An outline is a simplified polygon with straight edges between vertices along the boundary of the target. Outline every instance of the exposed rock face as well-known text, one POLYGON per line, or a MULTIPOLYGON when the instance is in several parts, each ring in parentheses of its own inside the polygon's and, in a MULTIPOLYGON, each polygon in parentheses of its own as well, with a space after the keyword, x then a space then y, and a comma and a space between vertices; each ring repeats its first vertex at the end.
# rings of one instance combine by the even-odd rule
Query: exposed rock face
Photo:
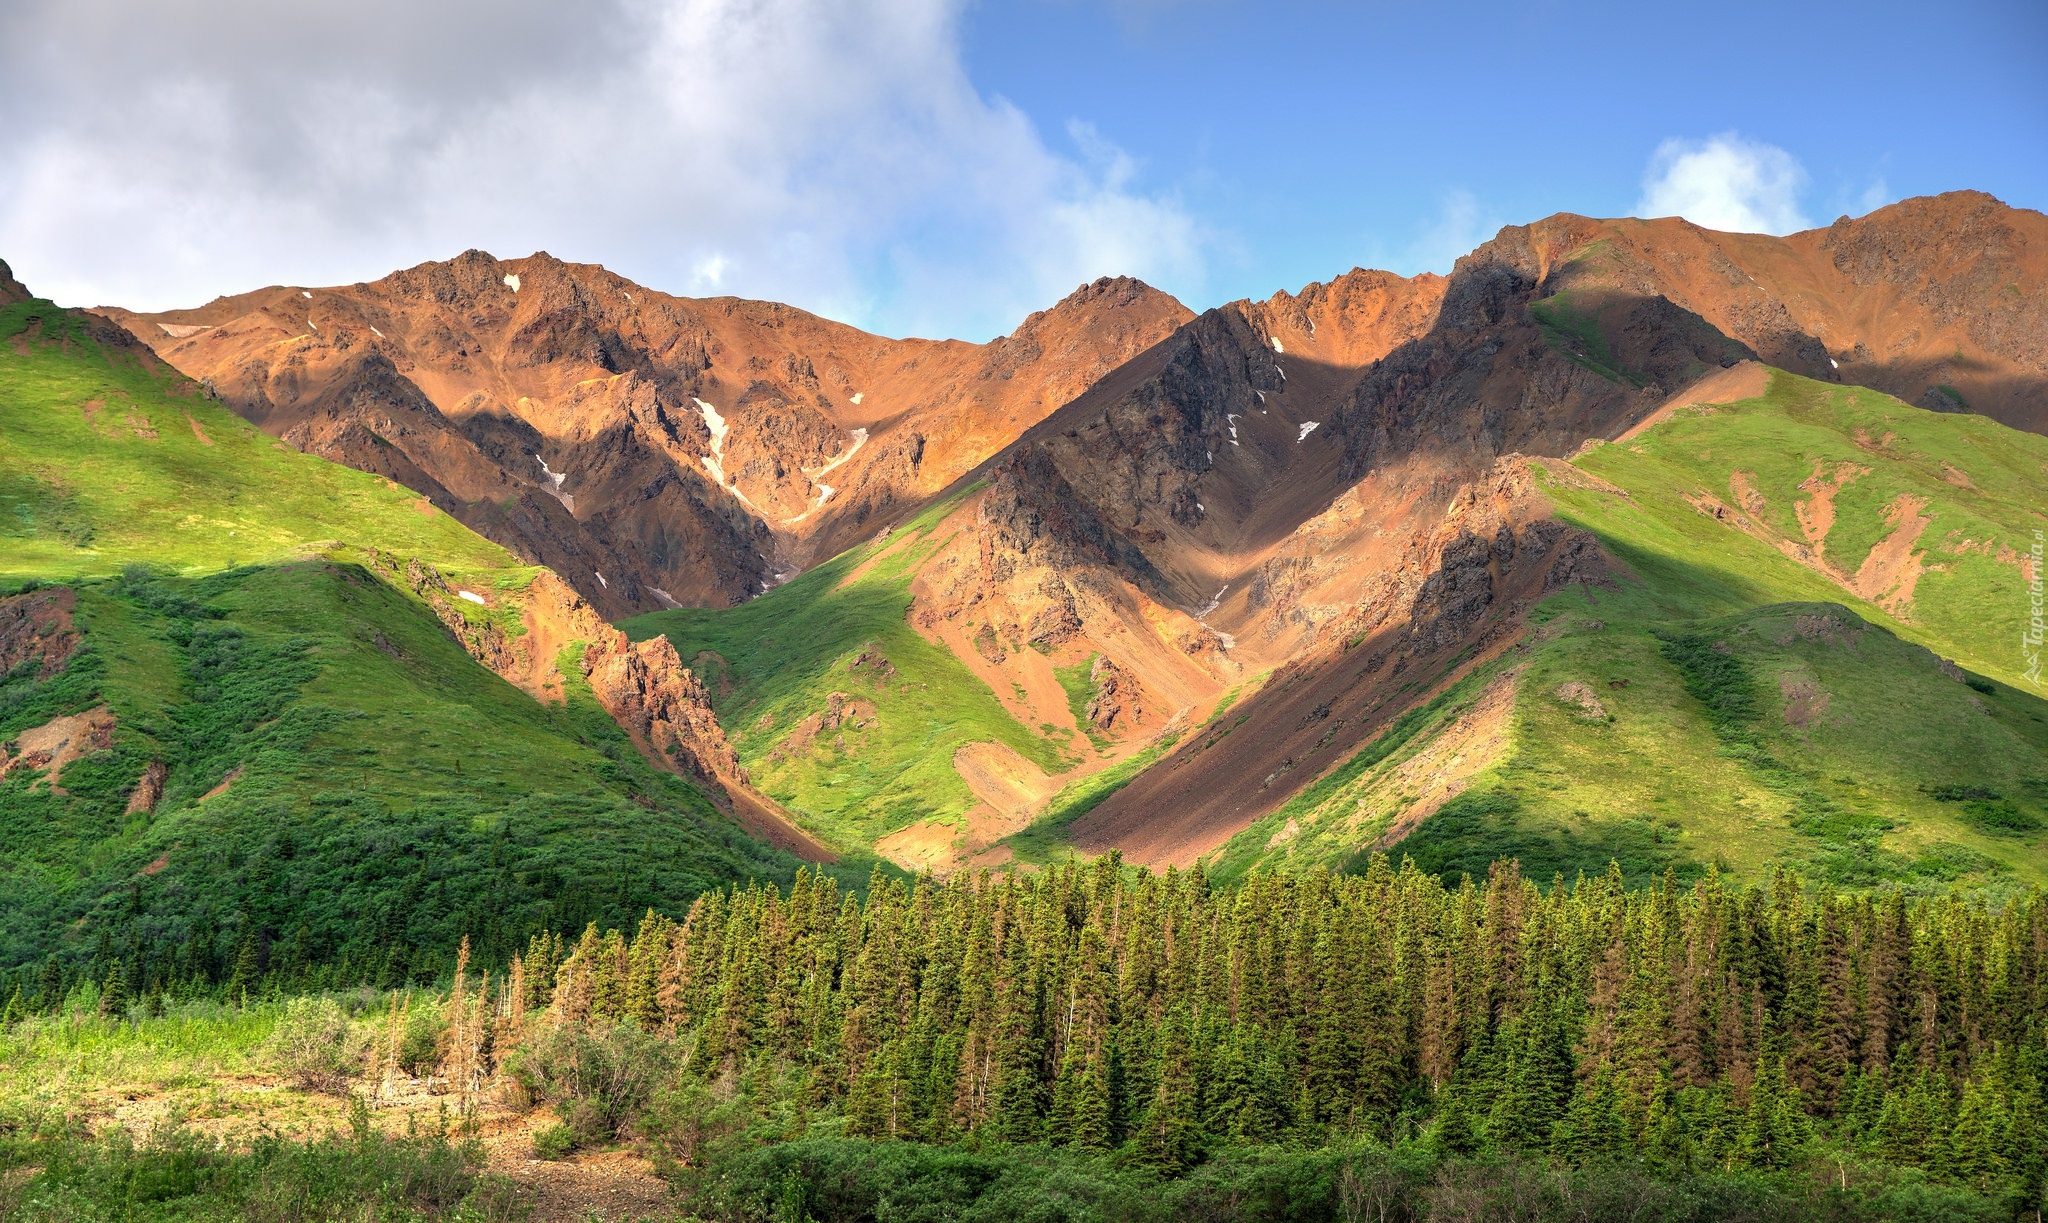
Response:
MULTIPOLYGON (((1293 659, 1363 607, 1404 610, 1418 593, 1404 576, 1442 570, 1423 618, 1459 637, 1471 592, 1456 586, 1461 553, 1444 565, 1426 545, 1459 496, 1507 453, 1566 456, 1588 437, 1618 434, 1653 409, 1657 397, 1623 377, 1602 375, 1551 340, 1529 309, 1538 282, 1486 252, 1464 261, 1450 279, 1355 271, 1333 283, 1210 311, 1055 414, 987 469, 975 556, 928 566, 923 624, 973 608, 990 624, 1045 645, 1087 636, 1140 676, 1157 671, 1114 643, 1155 636, 1179 659, 1187 693, 1293 659)), ((1674 379, 1748 351, 1658 298, 1639 311, 1658 337, 1641 351, 1674 379)), ((1491 537, 1464 546, 1473 556, 1511 544, 1491 537)))
MULTIPOLYGON (((1598 580, 1605 566, 1590 538, 1548 518, 1515 451, 1566 456, 1588 437, 1617 435, 1654 409, 1659 397, 1621 375, 1607 376, 1555 341, 1529 310, 1538 282, 1493 257, 1469 259, 1448 279, 1355 271, 1331 284, 1210 310, 1049 418, 982 470, 988 486, 946 526, 961 528, 918 569, 911 622, 948 646, 999 693, 1029 690, 1035 661, 1006 643, 1028 641, 1060 661, 1100 653, 1087 727, 1118 739, 1156 729, 1264 669, 1304 678, 1247 702, 1245 728, 1227 749, 1155 767, 1075 827, 1090 849, 1121 848, 1138 860, 1190 862, 1306 781, 1286 762, 1354 744, 1377 723, 1364 712, 1425 669, 1470 648, 1493 649, 1513 631, 1523 602, 1570 580, 1598 580), (1296 710, 1295 695, 1314 690, 1319 699, 1296 710)), ((1676 377, 1748 351, 1660 298, 1642 305, 1643 351, 1676 377)), ((1015 710, 1027 725, 1061 721, 1041 704, 1015 710)))
POLYGON ((1426 693, 1510 645, 1522 631, 1521 611, 1537 598, 1571 584, 1606 582, 1611 567, 1593 537, 1551 518, 1521 456, 1504 456, 1485 478, 1462 486, 1443 520, 1404 541, 1397 564, 1372 570, 1361 583, 1363 598, 1332 617, 1320 637, 1295 637, 1294 655, 1228 720, 1189 740, 1072 826, 1075 843, 1091 853, 1114 848, 1143 863, 1191 865, 1260 815, 1271 810, 1410 706, 1418 681, 1426 693))
POLYGON ((164 784, 168 775, 167 765, 162 760, 153 760, 145 769, 131 793, 124 812, 129 815, 153 813, 162 796, 164 784))
POLYGON ((594 266, 565 264, 545 254, 505 261, 476 250, 365 284, 319 289, 275 288, 155 316, 108 310, 182 371, 209 382, 238 412, 299 448, 394 479, 528 560, 554 568, 608 618, 665 606, 733 603, 895 520, 1189 317, 1179 303, 1131 279, 1100 279, 990 344, 881 339, 782 305, 726 299, 692 301, 650 291, 594 266))
POLYGON ((71 619, 76 603, 76 593, 67 587, 46 588, 0 599, 0 676, 6 676, 25 663, 33 663, 37 680, 47 679, 64 669, 81 641, 71 619))
MULTIPOLYGON (((2048 218, 1962 193, 1904 204, 1789 239, 1713 233, 1681 221, 1598 221, 1566 215, 1503 230, 1441 279, 1355 271, 1329 284, 1211 310, 1079 396, 987 468, 974 555, 940 556, 928 570, 919 614, 928 626, 971 609, 995 634, 1049 644, 1158 638, 1213 680, 1292 661, 1369 616, 1411 615, 1432 642, 1461 639, 1484 609, 1479 566, 1498 567, 1526 543, 1491 532, 1438 542, 1438 525, 1507 453, 1562 459, 1588 440, 1620 437, 1681 388, 1758 358, 1816 377, 1864 381, 1913 399, 1933 380, 1945 403, 2022 414, 2048 398, 2048 218), (1919 352, 1929 346, 2001 373, 1973 393, 1962 380, 1873 356, 1919 352)), ((1148 678, 1159 670, 1126 650, 1120 661, 1148 678)))
POLYGON ((715 718, 702 683, 686 668, 665 636, 633 644, 614 630, 609 639, 593 642, 583 655, 582 669, 603 707, 655 758, 706 783, 748 783, 749 778, 715 718))
POLYGON ((1098 655, 1092 665, 1090 678, 1095 694, 1087 705, 1086 714, 1091 726, 1101 732, 1126 731, 1146 721, 1140 684, 1132 673, 1106 656, 1098 655))
POLYGON ((1781 368, 1813 378, 1870 386, 1926 407, 1983 412, 2016 427, 2048 432, 2048 428, 2048 217, 1968 191, 1913 199, 1784 238, 1713 232, 1678 219, 1597 221, 1564 213, 1527 227, 1510 227, 1480 251, 1540 286, 1540 298, 1577 297, 1569 312, 1581 318, 1601 314, 1606 336, 1636 350, 1613 354, 1627 371, 1653 371, 1656 345, 1675 333, 1667 326, 1617 327, 1605 312, 1660 297, 1781 368))
POLYGON ((23 769, 42 774, 50 792, 61 795, 65 793, 60 784, 62 773, 70 763, 111 747, 116 721, 108 706, 102 705, 80 713, 56 717, 45 724, 22 731, 9 743, 0 744, 0 778, 23 769))

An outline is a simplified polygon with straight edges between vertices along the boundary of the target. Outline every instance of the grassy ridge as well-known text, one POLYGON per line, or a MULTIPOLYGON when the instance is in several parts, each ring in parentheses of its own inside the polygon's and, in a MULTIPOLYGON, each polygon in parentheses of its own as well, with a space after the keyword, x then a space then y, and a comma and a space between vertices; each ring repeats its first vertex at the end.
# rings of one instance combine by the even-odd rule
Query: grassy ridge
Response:
POLYGON ((1928 412, 1866 389, 1831 386, 1779 372, 1765 395, 1742 403, 1681 411, 1627 444, 1599 447, 1574 461, 1577 467, 1628 492, 1626 499, 1595 489, 1554 485, 1548 490, 1561 515, 1596 532, 1634 566, 1639 559, 1652 571, 1641 574, 1666 594, 1674 618, 1717 614, 1766 603, 1794 600, 1839 601, 1981 674, 2020 684, 2025 667, 2016 643, 2029 609, 2018 559, 2032 547, 2048 464, 2048 438, 2013 430, 1983 417, 1928 412), (1897 615, 1688 505, 1687 495, 1709 494, 1734 505, 1737 473, 1762 499, 1761 517, 1785 540, 1804 542, 1798 510, 1813 494, 1798 487, 1819 469, 1831 476, 1845 464, 1860 470, 1833 498, 1833 524, 1825 539, 1825 561, 1855 575, 1879 541, 1897 529, 1892 520, 1900 498, 1912 498, 1932 521, 1917 538, 1923 566, 1909 607, 1897 615))
POLYGON ((621 625, 635 640, 665 634, 712 688, 715 708, 759 786, 799 816, 807 828, 842 848, 864 848, 888 833, 921 820, 957 818, 978 801, 951 765, 958 747, 976 741, 1002 742, 1050 773, 1067 767, 1060 744, 1019 724, 984 683, 944 647, 931 643, 909 624, 910 578, 920 561, 945 543, 944 522, 960 502, 956 497, 932 507, 884 540, 857 547, 750 602, 728 610, 686 609, 651 613, 621 625), (828 712, 834 692, 873 707, 875 717, 818 734, 807 743, 792 739, 808 718, 828 712), (871 649, 887 661, 887 670, 860 660, 871 649))
POLYGON ((1630 573, 1611 588, 1560 591, 1530 613, 1535 629, 1520 648, 1441 697, 1421 727, 1402 723, 1235 840, 1219 858, 1226 875, 1260 862, 1336 863, 1387 829, 1417 796, 1402 789, 1403 766, 1454 754, 1446 732, 1496 678, 1514 685, 1512 712, 1457 794, 1400 845, 1427 868, 1455 875, 1512 851, 1533 877, 1600 871, 1616 859, 1632 879, 1715 868, 1753 879, 1786 862, 1841 884, 1944 888, 1959 880, 1998 888, 2048 879, 2048 706, 2023 678, 2017 645, 2028 606, 2015 559, 2032 541, 2030 502, 2048 469, 2048 441, 1978 418, 1928 413, 1876 394, 1777 374, 1762 399, 1680 413, 1626 444, 1595 448, 1574 463, 1600 481, 1542 477, 1559 515, 1593 532, 1630 573), (1845 462, 1861 470, 1837 497, 1824 555, 1851 576, 1896 524, 1901 496, 1932 520, 1918 540, 1924 565, 1911 601, 1887 608, 1694 507, 1688 497, 1740 504, 1744 485, 1763 499, 1748 502, 1785 539, 1805 542, 1798 509, 1817 463, 1831 476, 1845 462), (1297 833, 1272 845, 1291 819, 1297 833))
POLYGON ((428 557, 451 579, 474 574, 479 580, 524 582, 528 573, 513 556, 389 481, 294 451, 203 396, 195 384, 135 350, 97 344, 80 317, 39 301, 0 307, 0 399, 7 427, 0 434, 0 577, 55 579, 112 575, 136 559, 190 573, 283 561, 337 545, 428 557))
POLYGON ((36 769, 16 768, 0 784, 0 965, 60 956, 142 965, 149 981, 212 979, 230 971, 237 946, 255 945, 259 967, 324 964, 352 979, 398 982, 441 972, 442 956, 466 932, 488 957, 505 955, 534 929, 626 920, 652 903, 675 909, 706 888, 749 877, 788 878, 795 862, 752 841, 681 780, 650 768, 580 682, 562 705, 542 705, 474 662, 420 599, 363 563, 370 551, 435 566, 456 586, 491 597, 489 608, 460 603, 464 616, 518 634, 517 597, 536 572, 399 487, 281 446, 126 347, 98 344, 78 316, 30 302, 0 312, 0 593, 38 582, 70 584, 83 643, 64 670, 44 680, 33 663, 0 678, 0 743, 60 717, 105 706, 116 722, 110 746, 66 767, 59 792, 36 769), (128 812, 129 796, 152 761, 169 769, 155 812, 128 812))

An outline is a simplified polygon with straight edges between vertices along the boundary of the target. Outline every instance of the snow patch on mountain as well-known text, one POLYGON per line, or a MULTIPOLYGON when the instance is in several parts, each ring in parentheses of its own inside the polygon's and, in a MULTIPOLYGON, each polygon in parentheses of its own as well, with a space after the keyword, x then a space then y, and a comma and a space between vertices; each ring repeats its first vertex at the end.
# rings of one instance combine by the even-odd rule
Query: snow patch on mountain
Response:
POLYGON ((540 466, 543 473, 543 490, 556 499, 573 514, 575 511, 574 496, 560 491, 568 473, 552 471, 541 456, 536 453, 532 455, 540 466))
POLYGON ((759 509, 737 487, 735 482, 729 480, 722 466, 723 447, 728 433, 728 423, 713 405, 693 397, 693 401, 697 406, 711 436, 711 453, 702 457, 703 464, 719 486, 737 497, 750 508, 759 509))

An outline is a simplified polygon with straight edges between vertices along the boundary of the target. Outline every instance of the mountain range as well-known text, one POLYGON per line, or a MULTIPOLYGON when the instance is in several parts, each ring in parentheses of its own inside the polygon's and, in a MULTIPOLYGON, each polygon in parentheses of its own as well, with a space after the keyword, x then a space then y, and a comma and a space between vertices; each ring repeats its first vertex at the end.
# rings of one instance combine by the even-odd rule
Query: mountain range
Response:
POLYGON ((10 961, 90 937, 92 913, 138 905, 172 928, 243 913, 281 939, 302 925, 322 954, 429 959, 460 929, 512 947, 527 930, 625 918, 731 878, 788 876, 802 859, 842 872, 1032 867, 1075 854, 1236 875, 1273 866, 1346 865, 1387 848, 1449 878, 1513 855, 1528 876, 1766 874, 1786 862, 1850 886, 2009 888, 2048 880, 2048 713, 2029 646, 2048 447, 2048 217, 1969 192, 1911 200, 1788 238, 1712 232, 1683 221, 1558 217, 1505 229, 1442 276, 1366 271, 1197 313, 1135 279, 1093 281, 989 344, 879 338, 778 303, 672 297, 589 265, 471 252, 350 286, 275 286, 168 313, 58 309, 0 273, 0 516, 1 818, 16 836, 4 872, 10 961))

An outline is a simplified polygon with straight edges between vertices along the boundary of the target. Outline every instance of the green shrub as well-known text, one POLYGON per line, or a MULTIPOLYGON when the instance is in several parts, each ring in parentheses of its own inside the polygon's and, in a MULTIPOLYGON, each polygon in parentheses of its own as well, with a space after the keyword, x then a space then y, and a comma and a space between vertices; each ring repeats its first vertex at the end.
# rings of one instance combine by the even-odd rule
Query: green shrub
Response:
POLYGON ((539 1130, 532 1136, 532 1144, 536 1157, 543 1160, 559 1160, 567 1156, 575 1147, 575 1135, 568 1126, 558 1123, 539 1130))
MULTIPOLYGON (((1453 886, 1462 875, 1483 880, 1495 860, 1516 859, 1524 877, 1546 884, 1560 875, 1568 882, 1581 874, 1599 876, 1615 863, 1627 881, 1638 886, 1670 870, 1686 881, 1704 873, 1704 867, 1684 854, 1668 831, 1644 819, 1590 820, 1582 828, 1554 827, 1524 817, 1522 801, 1510 791, 1469 790, 1450 799, 1396 846, 1396 852, 1413 859, 1417 867, 1453 886)), ((1369 866, 1369 854, 1362 854, 1346 868, 1358 874, 1369 866)))
POLYGON ((1976 784, 1949 784, 1931 788, 1928 792, 1937 802, 1960 804, 1963 821, 1985 832, 1995 835, 2022 835, 2042 828, 2041 820, 1995 790, 1976 784))
POLYGON ((545 1026, 530 1037, 513 1064, 520 1083, 536 1101, 550 1103, 579 1146, 590 1146, 610 1141, 640 1115, 671 1071, 671 1045, 625 1022, 607 1027, 545 1026))
POLYGON ((2042 823, 2038 818, 2021 809, 2009 800, 1968 801, 1961 805, 1964 821, 1983 831, 1996 835, 2021 835, 2041 829, 2042 823))
POLYGON ((430 999, 415 999, 407 1016, 404 1035, 399 1047, 398 1062, 407 1073, 415 1077, 429 1076, 438 1063, 441 1042, 446 1028, 438 1003, 430 999))
POLYGON ((35 1170, 26 1179, 4 1178, 13 1202, 0 1201, 0 1219, 96 1221, 292 1220, 296 1223, 354 1223, 359 1220, 461 1220, 465 1223, 489 1223, 521 1217, 506 1183, 481 1174, 482 1150, 473 1143, 452 1143, 444 1126, 410 1137, 386 1137, 370 1127, 366 1108, 359 1103, 351 1111, 351 1130, 303 1143, 271 1133, 258 1134, 247 1148, 177 1127, 162 1127, 141 1144, 120 1128, 94 1139, 77 1130, 45 1139, 25 1154, 35 1170))
POLYGON ((1706 707, 1706 718, 1723 740, 1744 741, 1750 736, 1749 726, 1760 716, 1757 686, 1747 663, 1733 652, 1727 643, 1710 634, 1658 632, 1659 653, 1678 669, 1687 692, 1706 707))
POLYGON ((1094 1155, 1037 1146, 970 1148, 830 1138, 808 1138, 743 1152, 696 1175, 688 1207, 706 1217, 736 1223, 871 1223, 875 1220, 1064 1223, 1414 1223, 1424 1220, 1518 1220, 1535 1223, 1635 1220, 1645 1223, 1809 1223, 1986 1223, 2015 1217, 1998 1196, 1854 1166, 1855 1186, 1838 1190, 1834 1177, 1845 1173, 1831 1162, 1820 1177, 1746 1169, 1654 1172, 1623 1160, 1573 1166, 1501 1153, 1443 1157, 1419 1140, 1390 1148, 1369 1144, 1307 1149, 1272 1147, 1226 1148, 1180 1178, 1166 1179, 1117 1153, 1094 1155))
POLYGON ((311 996, 291 999, 286 1004, 267 1043, 266 1052, 272 1065, 301 1089, 338 1092, 361 1071, 364 1042, 354 1034, 351 1023, 340 1005, 328 997, 311 996))

